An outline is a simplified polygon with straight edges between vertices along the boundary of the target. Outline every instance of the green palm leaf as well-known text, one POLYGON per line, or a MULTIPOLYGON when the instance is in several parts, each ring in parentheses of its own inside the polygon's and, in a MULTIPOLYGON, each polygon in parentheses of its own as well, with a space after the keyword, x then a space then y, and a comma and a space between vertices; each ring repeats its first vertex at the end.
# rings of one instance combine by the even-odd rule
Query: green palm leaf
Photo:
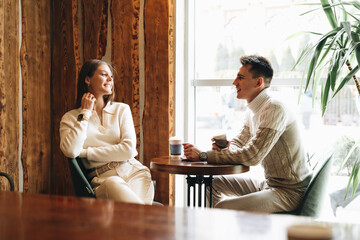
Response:
MULTIPOLYGON (((343 2, 330 4, 329 5, 324 7, 313 9, 310 10, 299 15, 302 16, 312 12, 317 11, 320 9, 330 9, 334 7, 341 6, 346 14, 352 17, 358 22, 359 22, 359 19, 355 16, 346 10, 343 6, 345 5, 349 5, 354 7, 360 10, 360 3, 357 1, 353 1, 345 2, 341 1, 343 2)), ((318 3, 305 3, 301 4, 296 4, 299 5, 309 5, 307 6, 316 5, 321 5, 318 3)))
MULTIPOLYGON (((312 88, 312 92, 316 93, 317 91, 317 89, 320 84, 319 85, 321 78, 321 72, 322 74, 321 70, 324 68, 320 67, 319 67, 317 71, 315 73, 314 80, 312 88)), ((313 94, 312 97, 313 103, 314 105, 316 94, 313 94)), ((322 86, 321 87, 322 89, 322 86)))
MULTIPOLYGON (((353 52, 354 50, 357 51, 354 49, 357 49, 359 43, 354 43, 356 44, 353 44, 350 48, 346 50, 347 49, 343 49, 345 52, 344 56, 342 58, 341 63, 340 61, 339 72, 344 65, 345 65, 348 60, 350 56, 353 52)), ((348 40, 350 38, 345 38, 348 40)), ((350 37, 350 35, 348 36, 350 37)))
POLYGON ((358 140, 357 140, 349 151, 347 155, 343 161, 342 165, 341 165, 340 169, 342 169, 350 157, 353 152, 354 152, 357 147, 360 147, 360 139, 358 140))
POLYGON ((341 51, 342 50, 336 50, 334 54, 328 76, 330 85, 332 90, 333 91, 334 91, 337 79, 339 66, 340 65, 341 51))
MULTIPOLYGON (((360 42, 353 44, 345 53, 343 57, 342 56, 342 61, 340 63, 340 68, 341 68, 345 65, 349 58, 351 54, 355 51, 355 57, 358 54, 360 54, 360 50, 359 45, 360 47, 360 42)), ((359 56, 360 58, 360 55, 359 56)))
POLYGON ((317 64, 317 62, 320 56, 328 38, 329 38, 333 36, 338 32, 338 28, 332 30, 323 36, 316 45, 313 56, 311 60, 308 68, 308 72, 306 80, 305 91, 306 91, 308 87, 315 68, 317 64))
MULTIPOLYGON (((349 178, 346 194, 344 199, 345 199, 348 193, 349 188, 351 185, 351 181, 353 184, 352 192, 352 196, 353 196, 356 190, 359 185, 360 176, 359 171, 359 160, 360 158, 358 158, 354 164, 352 171, 349 178)), ((355 142, 355 143, 349 151, 342 164, 340 168, 341 169, 343 168, 345 164, 348 160, 355 150, 357 148, 360 146, 360 139, 355 142)))
POLYGON ((333 29, 337 27, 338 26, 337 21, 337 20, 333 11, 331 5, 330 5, 328 0, 320 0, 321 4, 322 4, 323 10, 324 11, 329 22, 333 29))
POLYGON ((321 104, 322 116, 324 115, 328 99, 329 93, 331 82, 330 75, 328 75, 325 85, 325 86, 326 87, 322 88, 321 99, 321 104))
POLYGON ((360 10, 360 2, 358 1, 349 1, 345 2, 346 1, 339 3, 345 5, 350 5, 360 10))
POLYGON ((344 20, 348 20, 348 16, 352 16, 350 17, 354 18, 355 21, 359 22, 360 21, 359 18, 358 18, 354 15, 351 13, 347 11, 346 10, 344 7, 344 12, 346 15, 346 19, 344 20))
MULTIPOLYGON (((353 32, 351 32, 351 37, 354 42, 355 42, 354 47, 356 46, 355 51, 355 56, 357 60, 359 68, 360 66, 360 41, 359 37, 360 33, 360 29, 359 30, 358 28, 357 33, 353 32)), ((360 23, 359 26, 360 27, 360 23)))
MULTIPOLYGON (((346 199, 351 182, 353 182, 352 195, 353 196, 356 190, 359 185, 360 179, 359 169, 360 165, 359 160, 360 158, 358 158, 354 164, 352 171, 349 178, 347 189, 345 197, 346 199)), ((340 169, 342 169, 348 160, 355 150, 357 148, 360 146, 360 138, 352 147, 349 151, 342 164, 340 169)))
POLYGON ((337 46, 334 46, 336 42, 338 42, 340 37, 344 34, 344 30, 343 27, 339 27, 331 31, 332 34, 328 36, 330 37, 329 38, 330 43, 327 46, 325 51, 322 56, 322 58, 319 62, 319 64, 321 64, 327 56, 330 51, 337 48, 337 46), (334 38, 333 36, 334 33, 335 34, 334 38), (331 38, 332 37, 333 37, 332 39, 331 38))
POLYGON ((348 73, 341 82, 336 91, 334 92, 333 97, 337 94, 348 81, 356 74, 359 69, 359 66, 356 66, 353 70, 348 73))
POLYGON ((302 50, 299 57, 298 58, 294 65, 292 69, 293 71, 296 67, 296 66, 302 63, 303 63, 311 52, 314 47, 315 46, 311 46, 307 45, 302 50))
POLYGON ((345 196, 345 199, 347 195, 352 182, 352 196, 354 196, 354 194, 359 185, 360 179, 360 175, 359 168, 360 170, 359 161, 357 160, 354 165, 351 172, 347 188, 345 196))
POLYGON ((321 36, 322 34, 317 32, 307 31, 301 31, 294 33, 284 39, 286 40, 293 39, 291 38, 297 37, 304 34, 310 34, 317 35, 321 36))
POLYGON ((355 193, 357 188, 358 188, 360 180, 359 168, 360 168, 358 160, 355 164, 355 166, 357 166, 353 176, 353 184, 352 195, 353 197, 355 193))

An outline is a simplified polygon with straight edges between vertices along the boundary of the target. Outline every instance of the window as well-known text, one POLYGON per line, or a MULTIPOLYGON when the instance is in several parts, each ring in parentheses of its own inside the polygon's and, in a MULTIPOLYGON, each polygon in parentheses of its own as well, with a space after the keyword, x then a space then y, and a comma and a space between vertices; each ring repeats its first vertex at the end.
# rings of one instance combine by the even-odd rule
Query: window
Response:
POLYGON ((327 149, 345 138, 349 140, 358 139, 358 135, 360 123, 360 99, 354 85, 349 84, 329 104, 325 115, 321 116, 319 100, 312 101, 312 92, 301 94, 300 89, 305 66, 303 64, 291 71, 303 47, 307 44, 315 43, 317 38, 309 34, 296 34, 300 31, 316 31, 321 33, 330 30, 330 26, 326 20, 325 15, 317 11, 301 16, 304 12, 319 6, 300 5, 310 1, 284 0, 269 1, 263 0, 226 0, 188 0, 178 6, 178 11, 184 10, 184 14, 177 13, 177 24, 181 25, 180 17, 184 16, 185 28, 177 27, 177 44, 178 48, 177 71, 177 88, 180 89, 177 96, 177 104, 186 114, 177 114, 177 129, 183 132, 185 140, 194 143, 202 149, 210 149, 212 136, 222 133, 226 133, 229 140, 236 135, 241 126, 243 114, 246 108, 246 103, 241 100, 237 100, 235 89, 232 84, 240 66, 239 59, 241 55, 258 54, 266 57, 271 61, 275 73, 270 90, 272 95, 283 100, 288 103, 297 115, 302 126, 304 144, 309 153, 317 152, 321 149, 327 149), (184 122, 185 128, 178 127, 184 122))

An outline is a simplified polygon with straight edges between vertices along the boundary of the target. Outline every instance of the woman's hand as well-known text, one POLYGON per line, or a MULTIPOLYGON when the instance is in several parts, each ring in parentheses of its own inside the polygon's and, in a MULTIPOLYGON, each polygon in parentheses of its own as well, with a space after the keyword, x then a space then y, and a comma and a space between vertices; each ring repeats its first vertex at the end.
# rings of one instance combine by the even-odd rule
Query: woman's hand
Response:
POLYGON ((81 103, 81 108, 83 109, 94 110, 96 99, 94 95, 89 92, 87 93, 85 93, 82 98, 81 103))
POLYGON ((192 161, 199 161, 199 156, 201 152, 199 149, 192 144, 188 143, 183 143, 184 150, 184 154, 186 157, 188 159, 192 161))

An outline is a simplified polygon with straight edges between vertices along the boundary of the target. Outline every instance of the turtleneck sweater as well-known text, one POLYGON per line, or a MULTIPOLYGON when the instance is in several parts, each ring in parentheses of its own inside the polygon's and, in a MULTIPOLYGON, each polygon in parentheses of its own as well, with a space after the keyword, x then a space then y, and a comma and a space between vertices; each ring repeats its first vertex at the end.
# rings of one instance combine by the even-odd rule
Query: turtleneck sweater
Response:
POLYGON ((304 180, 311 174, 308 167, 305 157, 305 153, 301 139, 299 128, 295 117, 291 111, 282 103, 269 95, 266 88, 255 97, 248 105, 243 127, 239 134, 232 140, 229 148, 218 151, 208 151, 208 162, 219 164, 242 164, 246 166, 254 166, 261 163, 264 169, 267 184, 272 187, 280 187, 295 188, 305 186, 309 182, 304 180))

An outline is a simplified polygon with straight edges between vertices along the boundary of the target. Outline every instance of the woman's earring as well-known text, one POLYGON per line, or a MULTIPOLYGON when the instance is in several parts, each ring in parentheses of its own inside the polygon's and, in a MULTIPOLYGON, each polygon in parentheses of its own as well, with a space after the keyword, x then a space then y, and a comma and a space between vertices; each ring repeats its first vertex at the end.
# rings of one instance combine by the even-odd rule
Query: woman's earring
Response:
POLYGON ((87 87, 90 87, 90 79, 87 77, 86 76, 85 82, 87 85, 87 87))

